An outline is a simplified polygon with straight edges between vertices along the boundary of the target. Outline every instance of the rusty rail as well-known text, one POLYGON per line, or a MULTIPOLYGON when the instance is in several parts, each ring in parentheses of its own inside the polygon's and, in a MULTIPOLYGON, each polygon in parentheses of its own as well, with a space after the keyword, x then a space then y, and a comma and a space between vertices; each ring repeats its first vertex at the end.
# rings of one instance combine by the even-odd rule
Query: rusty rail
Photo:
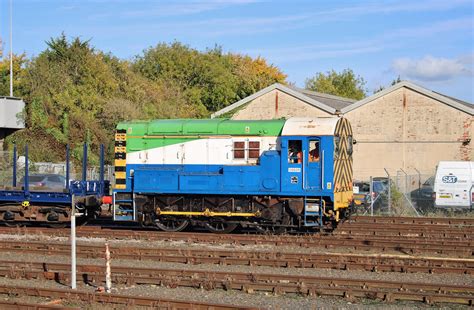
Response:
MULTIPOLYGON (((152 248, 131 247, 114 245, 110 247, 112 258, 117 259, 150 260, 156 261, 189 264, 207 264, 282 267, 307 268, 326 268, 344 270, 358 270, 396 272, 454 273, 461 274, 474 274, 474 259, 419 257, 413 257, 405 255, 354 254, 340 253, 294 253, 282 252, 277 250, 269 252, 261 251, 243 251, 188 248, 184 249, 164 247, 152 248)), ((50 242, 21 242, 0 240, 0 250, 7 252, 32 253, 36 254, 66 256, 70 255, 70 245, 50 242)), ((84 258, 103 258, 104 246, 100 245, 81 244, 77 248, 77 256, 84 258)))
MULTIPOLYGON (((271 292, 276 294, 293 293, 304 295, 321 295, 355 297, 361 297, 388 300, 405 300, 424 301, 430 303, 435 302, 456 303, 468 305, 473 305, 474 286, 434 284, 372 280, 365 280, 345 278, 332 278, 326 277, 273 274, 200 270, 192 270, 122 267, 114 266, 112 279, 114 283, 130 285, 143 284, 163 285, 174 288, 179 286, 186 287, 203 288, 209 290, 214 289, 237 290, 248 292, 260 291, 271 292)), ((0 261, 0 275, 15 278, 41 278, 59 281, 69 281, 69 264, 27 262, 23 263, 7 261, 0 261)), ((78 265, 79 279, 83 279, 87 284, 102 283, 104 278, 103 266, 93 265, 78 265)))
MULTIPOLYGON (((230 305, 210 303, 176 300, 160 298, 141 297, 135 296, 117 294, 95 293, 85 291, 66 289, 59 289, 35 287, 20 286, 0 285, 0 294, 16 295, 21 296, 29 296, 55 298, 70 300, 79 300, 85 302, 90 302, 106 304, 115 304, 141 306, 164 309, 195 309, 199 310, 210 309, 220 310, 243 309, 258 309, 251 307, 243 307, 230 305)), ((46 307, 38 309, 51 309, 46 307)))
POLYGON ((386 223, 395 224, 425 224, 438 225, 461 226, 474 226, 474 218, 466 218, 430 217, 401 217, 379 216, 353 216, 348 219, 345 223, 381 223, 388 224, 386 223))
MULTIPOLYGON (((196 243, 232 244, 247 245, 257 245, 296 246, 310 248, 315 247, 329 249, 341 247, 348 249, 368 251, 373 250, 385 252, 390 251, 399 253, 410 254, 426 253, 448 255, 458 257, 472 257, 474 253, 474 241, 470 239, 451 240, 446 238, 423 238, 403 236, 396 237, 387 237, 346 234, 322 235, 301 235, 293 236, 229 234, 193 233, 182 232, 178 233, 172 233, 123 229, 103 229, 99 227, 81 227, 77 232, 78 237, 96 237, 112 239, 130 239, 164 241, 182 241, 196 243)), ((69 236, 69 229, 22 228, 0 229, 0 233, 5 232, 12 234, 58 236, 69 236)))

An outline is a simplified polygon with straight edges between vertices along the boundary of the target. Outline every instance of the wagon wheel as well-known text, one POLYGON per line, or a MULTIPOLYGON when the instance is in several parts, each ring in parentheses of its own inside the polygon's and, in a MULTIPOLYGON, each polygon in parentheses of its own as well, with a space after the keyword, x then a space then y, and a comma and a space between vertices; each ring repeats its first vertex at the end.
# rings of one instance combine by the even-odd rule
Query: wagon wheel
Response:
POLYGON ((231 223, 223 221, 214 221, 212 222, 208 222, 204 223, 204 227, 209 231, 215 233, 222 234, 229 233, 233 231, 238 227, 238 223, 231 223))
POLYGON ((189 224, 189 220, 185 219, 171 218, 157 218, 159 219, 155 219, 155 226, 164 231, 171 232, 178 232, 184 230, 189 224))

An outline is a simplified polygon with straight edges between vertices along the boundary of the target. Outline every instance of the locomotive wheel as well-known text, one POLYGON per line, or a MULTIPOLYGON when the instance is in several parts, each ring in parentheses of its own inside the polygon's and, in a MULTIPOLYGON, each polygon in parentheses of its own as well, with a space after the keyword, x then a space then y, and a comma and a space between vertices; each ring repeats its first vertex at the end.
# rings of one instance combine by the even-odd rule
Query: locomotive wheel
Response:
POLYGON ((238 226, 238 224, 234 223, 230 223, 222 221, 217 221, 213 222, 206 222, 204 223, 204 227, 209 231, 215 233, 222 234, 229 233, 235 230, 238 226))
POLYGON ((6 221, 3 222, 5 226, 10 227, 22 227, 26 226, 26 224, 21 222, 17 222, 11 221, 12 222, 6 221))
POLYGON ((58 222, 56 223, 48 223, 47 226, 51 228, 55 228, 59 229, 61 228, 65 228, 67 227, 69 223, 67 222, 58 222))
POLYGON ((171 232, 178 232, 183 230, 189 225, 189 221, 186 219, 166 218, 162 218, 160 219, 156 219, 155 221, 155 225, 160 229, 164 231, 171 232))
POLYGON ((255 227, 258 232, 264 234, 282 234, 286 232, 286 227, 265 225, 259 225, 255 227))
POLYGON ((278 225, 289 225, 291 221, 290 215, 289 214, 285 212, 281 220, 281 221, 278 222, 272 225, 260 225, 256 226, 257 231, 264 234, 282 234, 286 232, 287 231, 287 227, 278 225))

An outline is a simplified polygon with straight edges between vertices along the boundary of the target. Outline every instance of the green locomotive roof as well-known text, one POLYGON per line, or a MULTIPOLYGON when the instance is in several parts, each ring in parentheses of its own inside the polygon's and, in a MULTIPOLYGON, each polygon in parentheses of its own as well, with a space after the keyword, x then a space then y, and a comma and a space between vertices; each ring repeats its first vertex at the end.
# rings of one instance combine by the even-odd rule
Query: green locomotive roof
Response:
POLYGON ((128 136, 204 136, 213 135, 262 136, 279 136, 281 133, 286 120, 240 120, 218 119, 167 119, 165 120, 139 121, 122 122, 117 125, 117 129, 126 130, 128 136))

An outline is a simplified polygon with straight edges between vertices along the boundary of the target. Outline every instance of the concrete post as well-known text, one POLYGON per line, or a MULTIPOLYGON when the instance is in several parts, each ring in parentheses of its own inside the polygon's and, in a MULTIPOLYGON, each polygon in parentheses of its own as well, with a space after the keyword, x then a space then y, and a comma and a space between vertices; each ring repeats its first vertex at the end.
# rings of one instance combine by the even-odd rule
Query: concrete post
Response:
POLYGON ((105 250, 106 268, 106 285, 105 289, 107 293, 110 293, 111 291, 111 276, 110 257, 110 252, 108 243, 106 241, 105 246, 105 250))

